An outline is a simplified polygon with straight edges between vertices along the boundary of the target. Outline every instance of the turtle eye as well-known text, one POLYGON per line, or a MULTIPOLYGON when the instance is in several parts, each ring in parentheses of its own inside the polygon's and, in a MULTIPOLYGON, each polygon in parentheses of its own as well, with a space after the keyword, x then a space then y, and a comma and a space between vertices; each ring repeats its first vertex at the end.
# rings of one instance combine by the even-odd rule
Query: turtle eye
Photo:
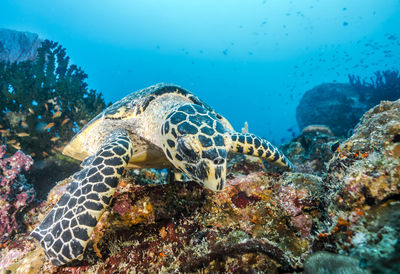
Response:
POLYGON ((198 162, 200 158, 200 154, 199 150, 195 148, 195 146, 191 143, 192 138, 185 136, 181 136, 183 137, 178 137, 177 144, 177 153, 186 161, 190 163, 194 163, 198 162))

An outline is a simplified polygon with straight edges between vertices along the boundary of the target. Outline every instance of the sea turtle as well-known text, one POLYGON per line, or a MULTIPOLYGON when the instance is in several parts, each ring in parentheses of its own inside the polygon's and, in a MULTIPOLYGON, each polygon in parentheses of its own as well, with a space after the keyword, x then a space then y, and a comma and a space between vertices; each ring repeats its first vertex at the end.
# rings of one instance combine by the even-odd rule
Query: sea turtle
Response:
POLYGON ((224 188, 226 177, 226 161, 228 151, 256 156, 289 170, 293 170, 293 166, 278 149, 265 140, 252 134, 235 132, 229 122, 190 92, 178 86, 167 84, 157 84, 130 94, 110 106, 84 126, 63 150, 64 154, 82 161, 82 170, 74 174, 66 192, 37 228, 32 232, 32 236, 39 240, 52 264, 62 265, 76 259, 81 259, 95 226, 102 214, 109 205, 123 171, 128 168, 172 168, 186 175, 188 179, 196 181, 211 190, 218 191, 224 188))

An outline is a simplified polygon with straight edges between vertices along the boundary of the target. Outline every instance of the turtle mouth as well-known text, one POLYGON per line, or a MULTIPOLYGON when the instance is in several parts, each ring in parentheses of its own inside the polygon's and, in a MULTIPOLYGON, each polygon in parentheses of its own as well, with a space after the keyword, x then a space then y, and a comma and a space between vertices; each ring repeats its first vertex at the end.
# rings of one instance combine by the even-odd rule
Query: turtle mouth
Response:
POLYGON ((202 160, 197 165, 191 166, 187 165, 185 170, 189 173, 188 176, 201 183, 207 188, 214 191, 218 191, 223 189, 225 184, 226 176, 226 163, 215 165, 212 161, 202 160))
POLYGON ((213 191, 219 191, 223 190, 223 189, 225 185, 225 178, 222 178, 218 179, 213 179, 209 180, 207 179, 203 181, 205 187, 213 191))

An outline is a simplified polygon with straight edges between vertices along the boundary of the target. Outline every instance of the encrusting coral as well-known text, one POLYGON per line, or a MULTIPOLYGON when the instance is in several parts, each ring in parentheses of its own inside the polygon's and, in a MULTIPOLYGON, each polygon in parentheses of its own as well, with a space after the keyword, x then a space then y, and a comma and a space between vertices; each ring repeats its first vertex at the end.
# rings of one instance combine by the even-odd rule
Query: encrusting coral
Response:
POLYGON ((0 145, 0 244, 3 244, 10 240, 13 235, 19 230, 23 222, 20 215, 24 210, 28 209, 30 204, 35 199, 35 191, 32 185, 27 182, 24 176, 20 173, 29 169, 33 163, 32 158, 19 151, 10 157, 6 157, 6 145, 0 145))
POLYGON ((322 175, 327 172, 327 167, 326 163, 331 159, 339 144, 342 139, 335 137, 329 127, 322 125, 310 125, 303 129, 300 135, 292 140, 292 141, 283 145, 282 150, 292 161, 296 166, 298 172, 314 174, 315 175, 322 175))

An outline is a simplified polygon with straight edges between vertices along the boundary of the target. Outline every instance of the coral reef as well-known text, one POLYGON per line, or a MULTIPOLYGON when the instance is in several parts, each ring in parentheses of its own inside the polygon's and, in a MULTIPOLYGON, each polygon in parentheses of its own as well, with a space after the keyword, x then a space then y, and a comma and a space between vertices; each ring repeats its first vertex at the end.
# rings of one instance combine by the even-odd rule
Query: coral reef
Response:
POLYGON ((393 101, 400 98, 400 75, 399 71, 395 70, 388 70, 384 71, 377 71, 374 73, 374 77, 370 77, 369 81, 365 80, 361 80, 359 76, 353 75, 348 75, 350 84, 355 90, 359 95, 360 101, 366 103, 367 107, 369 108, 379 103, 380 101, 385 100, 393 101))
POLYGON ((27 176, 28 180, 34 184, 40 199, 45 197, 49 189, 56 182, 75 172, 79 169, 79 163, 64 156, 60 153, 67 142, 73 137, 76 132, 86 124, 89 119, 99 113, 106 106, 101 94, 88 88, 86 81, 87 76, 82 69, 72 64, 63 47, 52 41, 45 40, 40 42, 41 47, 35 49, 35 58, 18 62, 6 62, 13 60, 0 61, 0 140, 9 147, 7 153, 13 153, 21 149, 35 160, 34 165, 27 176))
POLYGON ((32 158, 19 151, 10 157, 5 157, 6 149, 6 145, 0 145, 0 244, 3 244, 10 240, 15 233, 20 230, 22 225, 28 225, 22 221, 20 215, 29 208, 30 203, 32 203, 35 197, 35 190, 33 189, 32 185, 27 182, 24 176, 20 173, 29 169, 33 163, 32 158))
MULTIPOLYGON (((400 235, 400 227, 396 212, 399 208, 400 178, 400 155, 399 151, 400 145, 400 100, 393 102, 384 101, 367 112, 362 118, 360 124, 355 128, 354 135, 341 144, 337 152, 337 156, 331 159, 327 176, 325 180, 326 185, 331 186, 326 193, 331 201, 326 203, 328 215, 337 216, 336 225, 332 230, 333 221, 329 229, 320 234, 321 241, 315 242, 315 247, 338 252, 347 253, 357 257, 362 261, 365 267, 378 268, 382 271, 389 271, 400 267, 400 262, 398 254, 398 239, 400 235), (391 260, 391 264, 383 265, 382 262, 391 260)), ((330 222, 326 222, 328 229, 330 222)))
POLYGON ((10 146, 11 152, 22 149, 36 160, 43 158, 62 150, 63 147, 89 119, 101 111, 105 106, 102 95, 93 90, 89 90, 85 81, 87 75, 78 67, 69 63, 70 59, 66 54, 66 49, 54 42, 45 39, 37 51, 37 58, 32 61, 27 61, 18 63, 0 62, 0 110, 0 127, 1 139, 10 146))
POLYGON ((296 110, 296 118, 301 130, 309 125, 318 124, 326 125, 333 131, 334 135, 341 137, 348 137, 350 131, 355 127, 362 115, 370 108, 384 100, 394 101, 400 98, 400 73, 396 70, 389 70, 385 71, 378 71, 368 80, 361 80, 360 76, 349 75, 349 84, 330 83, 322 84, 306 92, 303 96, 296 110))
MULTIPOLYGON (((340 142, 326 126, 315 126, 305 129, 300 136, 284 147, 297 166, 309 171, 278 173, 264 171, 261 161, 252 157, 233 155, 228 165, 229 169, 226 189, 220 192, 211 192, 192 182, 168 182, 167 173, 149 169, 129 171, 120 181, 112 203, 101 218, 96 227, 82 261, 59 267, 53 266, 44 258, 38 243, 21 234, 0 252, 0 263, 5 269, 19 271, 28 267, 47 273, 61 273, 200 272, 265 272, 272 273, 304 271, 309 274, 318 271, 330 271, 337 266, 344 273, 396 272, 400 267, 399 249, 400 225, 400 100, 393 102, 384 102, 365 113, 351 137, 340 142), (300 166, 305 162, 311 163, 308 168, 300 166)), ((71 179, 67 178, 54 187, 36 215, 30 218, 37 224, 52 207, 64 192, 71 179)))
POLYGON ((310 125, 303 129, 300 135, 292 140, 292 141, 283 145, 282 148, 283 153, 289 157, 294 165, 295 165, 298 172, 309 173, 322 176, 327 170, 327 164, 333 155, 342 140, 341 138, 335 137, 329 127, 322 125, 310 125))

